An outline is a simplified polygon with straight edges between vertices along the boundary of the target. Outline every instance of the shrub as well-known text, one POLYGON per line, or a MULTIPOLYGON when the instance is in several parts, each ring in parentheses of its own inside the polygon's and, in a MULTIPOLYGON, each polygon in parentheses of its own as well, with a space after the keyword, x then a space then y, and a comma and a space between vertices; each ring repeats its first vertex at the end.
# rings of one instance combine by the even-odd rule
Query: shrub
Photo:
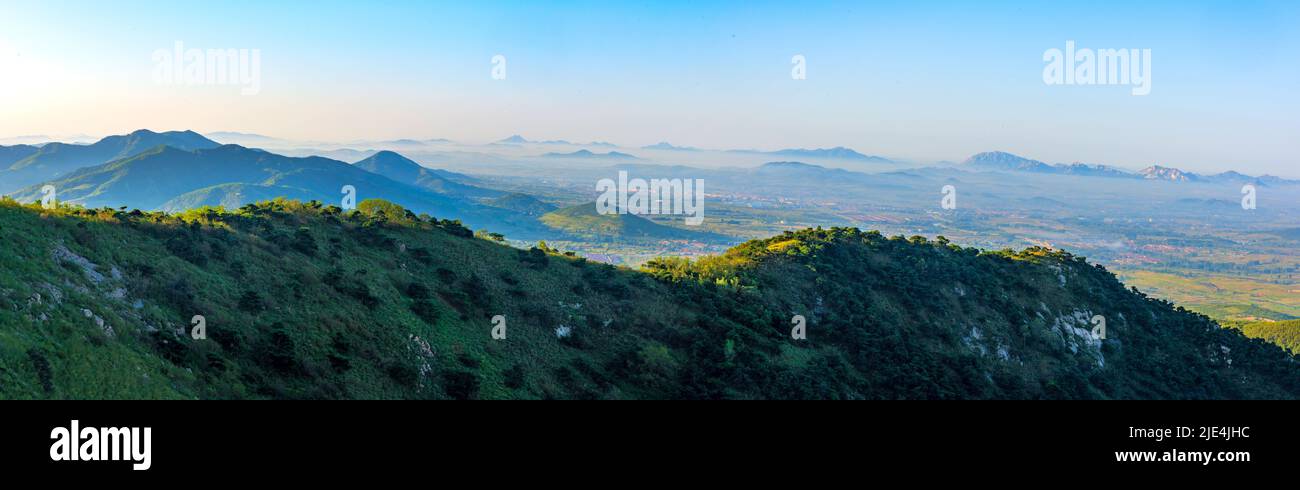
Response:
POLYGON ((35 372, 38 380, 45 393, 52 393, 54 389, 50 364, 44 353, 33 347, 26 352, 35 372))
POLYGON ((426 248, 414 248, 410 250, 411 256, 420 263, 427 265, 431 265, 434 261, 434 254, 426 248))
POLYGON ((292 245, 294 249, 303 254, 310 257, 314 257, 318 249, 318 245, 309 228, 305 227, 300 227, 295 233, 292 245))
POLYGON ((262 312, 266 307, 265 300, 255 291, 250 290, 244 293, 240 298, 238 302, 238 306, 241 310, 252 313, 262 312))
POLYGON ((386 369, 387 375, 397 383, 404 386, 415 386, 419 380, 419 373, 413 368, 402 363, 392 363, 386 369))
POLYGON ((503 384, 510 389, 519 389, 523 387, 526 380, 526 373, 523 367, 518 364, 516 364, 503 372, 503 384))
POLYGON ((431 297, 432 293, 428 287, 422 283, 418 282, 412 282, 406 287, 405 292, 408 298, 419 300, 420 299, 427 299, 431 297))
POLYGON ((480 381, 474 373, 465 371, 452 371, 444 374, 443 379, 444 394, 454 399, 464 400, 477 398, 480 386, 480 381))
POLYGON ((411 304, 410 309, 416 316, 420 318, 428 324, 433 325, 437 323, 442 313, 440 308, 432 301, 428 299, 418 299, 411 304))

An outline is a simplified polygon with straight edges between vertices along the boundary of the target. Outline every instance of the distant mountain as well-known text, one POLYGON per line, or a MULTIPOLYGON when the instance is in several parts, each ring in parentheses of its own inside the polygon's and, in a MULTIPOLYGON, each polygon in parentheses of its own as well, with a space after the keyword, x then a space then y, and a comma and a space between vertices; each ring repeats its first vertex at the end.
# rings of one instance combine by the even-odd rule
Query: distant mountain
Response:
POLYGON ((597 153, 584 149, 569 153, 547 153, 541 156, 545 158, 589 159, 620 160, 639 160, 639 158, 633 155, 612 151, 605 153, 597 153))
POLYGON ((97 165, 134 155, 158 146, 164 145, 184 150, 211 149, 220 145, 193 131, 175 131, 160 133, 140 129, 127 135, 110 136, 90 145, 80 145, 60 143, 50 143, 41 147, 38 151, 10 164, 6 170, 0 171, 0 193, 10 193, 27 186, 58 179, 78 169, 97 165))
MULTIPOLYGON (((1153 165, 1139 171, 1138 175, 1145 179, 1152 180, 1160 180, 1176 182, 1238 183, 1245 183, 1266 184, 1263 179, 1250 176, 1234 171, 1228 171, 1211 175, 1204 175, 1186 171, 1176 168, 1153 165)), ((1274 178, 1267 183, 1276 184, 1294 183, 1283 179, 1274 178)))
POLYGON ((861 174, 841 169, 832 169, 817 165, 790 161, 770 162, 755 169, 756 173, 768 176, 785 176, 797 178, 813 178, 844 177, 856 179, 862 176, 861 174))
POLYGON ((225 144, 236 143, 240 144, 253 143, 265 143, 279 141, 279 139, 259 134, 228 131, 216 132, 207 133, 205 136, 211 139, 225 144))
POLYGON ((425 142, 417 140, 411 139, 398 139, 394 140, 379 141, 378 144, 383 145, 406 146, 421 146, 425 144, 425 142))
POLYGON ((212 186, 184 193, 165 202, 157 209, 168 212, 180 212, 206 206, 219 206, 232 210, 237 209, 249 203, 272 200, 279 197, 293 196, 300 200, 315 200, 328 203, 337 197, 308 189, 294 187, 238 183, 231 183, 212 186))
MULTIPOLYGON (((839 168, 830 168, 818 165, 794 161, 768 162, 758 167, 732 175, 731 185, 740 185, 750 187, 761 186, 793 192, 797 189, 807 191, 822 192, 832 189, 843 192, 853 188, 860 189, 864 186, 879 191, 904 191, 917 188, 916 180, 923 177, 902 172, 867 173, 839 168)), ((716 177, 714 181, 724 181, 716 177)))
POLYGON ((1163 180, 1179 182, 1187 182, 1201 179, 1195 174, 1189 173, 1176 168, 1171 168, 1154 165, 1138 171, 1144 179, 1151 180, 1163 180))
POLYGON ((617 144, 606 142, 592 142, 584 144, 572 142, 566 139, 551 139, 539 140, 539 142, 534 142, 534 140, 527 139, 517 134, 505 139, 499 140, 492 144, 563 144, 563 146, 580 147, 580 146, 610 148, 616 148, 617 144))
POLYGON ((580 236, 640 240, 683 240, 706 241, 730 241, 729 238, 714 234, 676 228, 659 224, 643 217, 631 214, 600 214, 595 202, 560 209, 547 213, 540 218, 541 222, 554 229, 580 236))
POLYGON ((1000 151, 979 153, 966 159, 961 165, 979 167, 989 169, 1020 171, 1034 171, 1039 172, 1050 171, 1051 166, 1043 162, 1000 151))
POLYGON ((893 163, 892 160, 882 157, 865 155, 848 148, 840 147, 825 149, 785 149, 776 151, 770 153, 775 155, 786 156, 801 158, 814 158, 848 160, 876 163, 893 163))
POLYGON ((1252 184, 1264 186, 1277 185, 1293 185, 1300 184, 1300 181, 1285 179, 1279 177, 1268 175, 1264 175, 1257 177, 1252 176, 1233 171, 1229 171, 1206 176, 1204 175, 1191 174, 1195 180, 1209 182, 1232 184, 1252 184))
POLYGON ((423 140, 408 138, 377 141, 359 141, 350 144, 353 146, 360 146, 384 148, 385 147, 421 147, 432 144, 454 143, 449 139, 441 138, 423 139, 423 140))
POLYGON ((1279 177, 1265 174, 1257 178, 1257 181, 1266 185, 1282 184, 1289 185, 1293 185, 1300 184, 1299 180, 1286 179, 1279 177))
POLYGON ((1256 180, 1255 178, 1235 171, 1228 171, 1203 177, 1206 179, 1217 181, 1249 181, 1256 180))
MULTIPOLYGON (((177 211, 201 205, 240 206, 272 197, 321 201, 326 204, 339 205, 343 186, 356 187, 358 200, 379 198, 398 203, 418 213, 426 213, 439 217, 458 217, 478 227, 490 226, 495 231, 513 233, 544 230, 534 219, 508 210, 479 205, 461 195, 443 194, 417 184, 425 183, 434 188, 435 178, 415 172, 402 174, 402 161, 385 156, 360 167, 321 157, 294 158, 236 145, 226 145, 215 148, 188 151, 162 145, 134 156, 97 166, 80 169, 54 182, 60 201, 92 207, 111 207, 126 206, 143 209, 177 211), (368 170, 366 166, 414 178, 411 183, 399 182, 368 170)), ((40 198, 40 188, 34 185, 15 193, 20 202, 32 202, 40 198)), ((459 184, 444 183, 447 189, 464 190, 459 184)))
POLYGON ((439 194, 472 198, 489 198, 503 196, 504 192, 481 188, 454 181, 432 169, 426 168, 411 160, 391 151, 380 151, 369 157, 355 163, 354 166, 399 182, 429 190, 439 194))
POLYGON ((1052 166, 1052 172, 1057 173, 1072 175, 1107 177, 1130 178, 1134 176, 1132 172, 1110 166, 1097 164, 1071 163, 1073 164, 1059 164, 1052 166))
POLYGON ((1136 172, 1132 172, 1111 166, 1079 163, 1065 164, 1049 164, 1039 161, 1000 151, 976 153, 960 165, 982 169, 1104 177, 1140 179, 1180 182, 1239 183, 1252 183, 1260 185, 1287 185, 1300 184, 1300 181, 1289 180, 1267 175, 1259 177, 1254 177, 1234 171, 1228 171, 1208 176, 1189 172, 1176 168, 1153 165, 1136 172))
POLYGON ((806 159, 826 159, 856 161, 866 163, 895 163, 894 161, 883 157, 866 155, 845 147, 835 147, 833 148, 803 149, 801 148, 766 151, 750 149, 726 150, 730 153, 750 153, 806 159))
POLYGON ((23 135, 8 137, 4 137, 0 138, 0 147, 7 145, 39 145, 54 141, 54 138, 48 135, 38 134, 33 135, 23 135))
POLYGON ((789 161, 781 161, 779 162, 772 162, 766 163, 759 167, 762 170, 798 170, 821 169, 825 169, 825 167, 801 162, 789 161))
POLYGON ((11 165, 36 153, 40 150, 39 146, 21 144, 23 145, 5 146, 0 146, 0 172, 7 170, 11 165))
POLYGON ((520 193, 513 193, 498 198, 485 201, 485 204, 495 207, 512 210, 518 212, 531 216, 541 216, 557 209, 555 205, 541 201, 531 195, 520 193))
POLYGON ((1000 151, 975 154, 960 165, 999 170, 1089 176, 1134 178, 1135 174, 1121 169, 1105 165, 1077 163, 1065 164, 1049 164, 1039 161, 1000 151))
POLYGON ((699 148, 684 146, 676 146, 666 142, 661 142, 654 144, 641 147, 642 149, 649 150, 681 151, 699 151, 699 148))
POLYGON ((498 144, 526 144, 530 142, 523 137, 517 134, 495 142, 498 144))
POLYGON ((7 145, 24 145, 41 146, 53 142, 57 142, 87 144, 98 140, 99 138, 84 134, 79 134, 55 136, 51 135, 38 134, 36 135, 23 135, 0 138, 0 146, 7 145))

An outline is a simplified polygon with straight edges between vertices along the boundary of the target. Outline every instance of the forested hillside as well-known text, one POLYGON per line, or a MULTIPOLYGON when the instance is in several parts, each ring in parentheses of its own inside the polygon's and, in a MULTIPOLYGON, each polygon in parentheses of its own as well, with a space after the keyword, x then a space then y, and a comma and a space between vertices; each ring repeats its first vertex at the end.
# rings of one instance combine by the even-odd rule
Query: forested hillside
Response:
POLYGON ((919 237, 907 239, 851 229, 807 230, 743 244, 723 255, 692 261, 661 258, 639 272, 598 264, 545 247, 516 250, 452 221, 416 215, 385 201, 364 201, 354 213, 319 204, 278 200, 234 209, 200 208, 177 215, 108 209, 43 209, 0 201, 0 398, 929 398, 1295 398, 1300 395, 1300 365, 1282 349, 1124 287, 1112 274, 1068 253, 1044 249, 986 252, 919 237), (806 339, 791 338, 796 314, 805 319, 806 339), (207 339, 191 338, 194 316, 201 316, 207 339), (1098 315, 1106 321, 1106 339, 1090 334, 1098 315), (505 339, 493 339, 493 327, 504 325, 505 339))
POLYGON ((1285 320, 1283 321, 1237 322, 1226 326, 1240 330, 1245 335, 1251 338, 1258 338, 1274 343, 1295 354, 1300 354, 1300 320, 1285 320))

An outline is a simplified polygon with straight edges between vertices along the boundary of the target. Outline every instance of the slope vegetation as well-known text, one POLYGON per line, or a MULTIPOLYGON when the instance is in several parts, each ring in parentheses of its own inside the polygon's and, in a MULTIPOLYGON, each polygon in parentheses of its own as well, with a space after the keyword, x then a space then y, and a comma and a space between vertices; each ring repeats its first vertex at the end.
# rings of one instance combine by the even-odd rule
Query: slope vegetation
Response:
POLYGON ((45 211, 3 200, 0 209, 0 398, 1042 398, 1297 398, 1300 371, 1293 356, 1264 341, 1248 339, 1205 318, 1127 289, 1110 273, 1069 254, 1041 249, 989 253, 916 237, 906 239, 850 229, 808 230, 742 244, 723 255, 694 261, 661 259, 636 272, 538 250, 519 250, 477 237, 457 222, 421 217, 385 201, 365 201, 355 213, 311 203, 278 200, 227 211, 206 207, 177 215, 69 208, 45 211), (1091 337, 1092 318, 1099 315, 1107 321, 1106 340, 1091 337), (806 319, 806 340, 791 339, 793 315, 806 319), (191 338, 195 317, 201 315, 207 339, 191 338), (491 330, 504 319, 506 338, 494 341, 491 330))

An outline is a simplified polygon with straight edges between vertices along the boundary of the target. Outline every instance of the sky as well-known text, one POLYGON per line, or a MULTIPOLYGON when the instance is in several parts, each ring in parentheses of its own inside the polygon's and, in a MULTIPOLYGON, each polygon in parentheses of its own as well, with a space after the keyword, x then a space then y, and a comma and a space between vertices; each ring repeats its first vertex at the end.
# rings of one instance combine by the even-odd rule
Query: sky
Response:
POLYGON ((602 140, 634 147, 661 141, 706 148, 850 147, 867 154, 920 161, 959 160, 980 151, 1003 150, 1050 162, 1104 163, 1134 168, 1157 164, 1197 171, 1228 170, 1300 177, 1300 1, 1109 1, 685 2, 466 2, 62 1, 0 0, 0 136, 121 134, 135 129, 251 132, 289 139, 339 141, 409 138, 488 142, 519 133, 530 139, 602 140), (1067 40, 1088 49, 1150 49, 1151 94, 1136 97, 1129 86, 1047 85, 1043 79, 1045 51, 1065 48, 1067 40), (188 49, 256 49, 260 56, 260 88, 251 96, 235 85, 158 83, 155 51, 171 51, 178 40, 188 49), (806 79, 792 78, 792 57, 804 56, 806 79), (493 78, 493 56, 505 56, 505 79, 493 78))

